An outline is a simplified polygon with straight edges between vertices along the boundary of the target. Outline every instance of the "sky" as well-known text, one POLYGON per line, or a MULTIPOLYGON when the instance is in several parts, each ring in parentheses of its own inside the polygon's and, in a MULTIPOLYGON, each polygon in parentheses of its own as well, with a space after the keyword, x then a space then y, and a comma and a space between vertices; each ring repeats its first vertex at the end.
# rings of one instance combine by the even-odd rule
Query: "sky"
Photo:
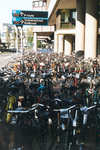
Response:
POLYGON ((32 0, 0 0, 0 23, 11 23, 12 25, 12 10, 32 10, 32 0))

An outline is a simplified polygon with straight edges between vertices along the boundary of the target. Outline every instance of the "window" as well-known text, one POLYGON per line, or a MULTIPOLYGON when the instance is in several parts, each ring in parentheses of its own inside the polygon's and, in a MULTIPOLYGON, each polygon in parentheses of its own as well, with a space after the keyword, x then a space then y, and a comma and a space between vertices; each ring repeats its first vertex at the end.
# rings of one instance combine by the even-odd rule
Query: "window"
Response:
POLYGON ((71 12, 72 16, 71 14, 72 19, 71 24, 72 22, 72 28, 76 27, 75 26, 76 20, 76 12, 77 11, 73 10, 71 12))
POLYGON ((43 5, 44 6, 47 4, 44 2, 43 5))
POLYGON ((72 18, 76 19, 76 12, 73 11, 72 14, 72 18))
POLYGON ((41 0, 39 3, 39 6, 43 6, 43 2, 41 0))
POLYGON ((38 7, 38 1, 37 1, 35 2, 34 3, 34 7, 38 7))
POLYGON ((61 9, 58 13, 57 15, 59 15, 60 12, 61 18, 61 28, 75 28, 76 16, 76 10, 74 9, 61 9))
POLYGON ((61 23, 61 28, 69 28, 69 23, 61 23))
POLYGON ((34 2, 33 3, 33 7, 41 7, 46 4, 42 2, 44 1, 36 1, 34 2))
POLYGON ((65 13, 62 13, 61 16, 61 22, 65 22, 65 13))
POLYGON ((61 22, 69 22, 70 12, 70 10, 64 10, 66 9, 62 10, 61 11, 61 22))

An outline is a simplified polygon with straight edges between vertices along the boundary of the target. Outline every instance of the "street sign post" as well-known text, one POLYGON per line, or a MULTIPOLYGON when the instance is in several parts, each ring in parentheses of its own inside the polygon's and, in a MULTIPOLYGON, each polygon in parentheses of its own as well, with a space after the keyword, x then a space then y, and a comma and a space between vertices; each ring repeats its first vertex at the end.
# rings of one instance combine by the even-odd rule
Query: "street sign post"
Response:
POLYGON ((48 11, 33 11, 19 10, 12 10, 12 16, 15 17, 31 17, 34 18, 32 17, 37 18, 48 18, 48 11))
MULTIPOLYGON (((22 57, 24 53, 23 52, 23 46, 22 37, 22 33, 23 25, 39 26, 48 26, 48 11, 33 11, 19 10, 12 10, 12 16, 13 16, 12 20, 12 24, 15 25, 16 25, 16 27, 20 26, 21 28, 21 48, 22 46, 21 51, 21 55, 22 57)), ((18 46, 18 36, 17 38, 17 48, 18 46)), ((18 28, 17 30, 17 36, 18 34, 18 28)))
POLYGON ((41 26, 48 26, 48 19, 46 18, 37 18, 39 19, 35 18, 21 17, 13 17, 12 20, 12 24, 15 25, 20 25, 18 26, 24 25, 28 25, 41 26))

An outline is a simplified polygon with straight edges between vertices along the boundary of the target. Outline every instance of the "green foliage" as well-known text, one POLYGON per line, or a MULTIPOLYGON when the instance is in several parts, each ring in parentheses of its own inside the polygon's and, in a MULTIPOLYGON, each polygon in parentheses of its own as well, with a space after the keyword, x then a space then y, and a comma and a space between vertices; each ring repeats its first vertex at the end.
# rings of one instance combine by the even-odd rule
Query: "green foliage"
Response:
POLYGON ((33 42, 33 27, 29 27, 31 28, 27 28, 27 35, 26 33, 27 45, 28 49, 31 49, 31 46, 33 42), (30 45, 27 44, 30 43, 30 45))
POLYGON ((16 32, 14 28, 13 31, 13 41, 14 43, 13 44, 15 48, 16 35, 16 32))
POLYGON ((41 41, 38 40, 37 43, 37 47, 40 48, 41 46, 41 41))
POLYGON ((45 47, 49 44, 42 44, 42 47, 45 47))
POLYGON ((18 30, 19 37, 18 40, 18 47, 20 47, 21 41, 21 34, 19 28, 18 30))
POLYGON ((7 46, 9 49, 10 41, 10 33, 8 29, 8 26, 7 28, 6 35, 6 40, 7 46))

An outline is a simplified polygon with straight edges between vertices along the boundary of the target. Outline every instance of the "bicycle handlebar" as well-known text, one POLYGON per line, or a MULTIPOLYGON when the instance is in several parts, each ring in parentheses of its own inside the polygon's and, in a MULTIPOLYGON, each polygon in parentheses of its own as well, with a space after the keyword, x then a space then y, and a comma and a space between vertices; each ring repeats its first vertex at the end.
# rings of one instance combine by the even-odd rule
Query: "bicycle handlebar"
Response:
MULTIPOLYGON (((32 105, 32 108, 29 108, 28 110, 22 110, 22 109, 27 109, 27 108, 18 108, 16 110, 7 110, 7 113, 14 113, 17 114, 17 113, 22 113, 22 114, 25 114, 28 113, 36 109, 36 108, 38 108, 39 105, 40 107, 44 107, 52 111, 52 112, 60 112, 60 114, 65 114, 68 113, 68 111, 76 107, 77 108, 78 106, 77 105, 74 105, 68 108, 64 108, 64 109, 52 109, 44 105, 39 103, 39 104, 34 104, 34 105, 32 105)), ((82 107, 80 109, 80 111, 86 113, 88 110, 91 110, 91 109, 96 108, 96 105, 94 105, 90 107, 85 106, 85 107, 82 107)), ((55 99, 60 101, 60 99, 55 99)), ((79 107, 80 107, 80 106, 79 107)))
POLYGON ((76 105, 74 105, 68 108, 62 109, 54 109, 52 110, 57 112, 58 111, 61 113, 66 113, 70 110, 76 107, 76 105))
POLYGON ((16 114, 20 113, 24 114, 29 112, 33 110, 35 110, 36 107, 34 107, 34 108, 26 110, 22 111, 24 110, 8 110, 7 113, 16 113, 14 114, 18 113, 16 114))
POLYGON ((90 107, 85 106, 80 108, 80 112, 81 111, 86 113, 87 111, 92 109, 96 107, 96 105, 94 105, 90 107))
POLYGON ((33 110, 34 110, 39 106, 46 107, 42 104, 35 104, 31 106, 33 107, 31 108, 30 108, 27 110, 20 110, 23 109, 27 109, 25 108, 18 108, 18 110, 8 110, 7 113, 22 113, 23 114, 31 112, 33 110))

